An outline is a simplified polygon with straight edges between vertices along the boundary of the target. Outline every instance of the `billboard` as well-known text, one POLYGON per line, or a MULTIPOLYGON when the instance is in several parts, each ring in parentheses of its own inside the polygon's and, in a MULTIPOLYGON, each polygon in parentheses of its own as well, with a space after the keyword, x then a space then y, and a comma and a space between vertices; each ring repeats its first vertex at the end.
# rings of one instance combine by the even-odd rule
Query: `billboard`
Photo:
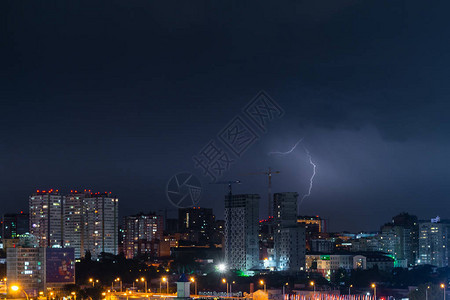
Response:
POLYGON ((73 248, 46 248, 46 283, 75 283, 75 257, 73 248))

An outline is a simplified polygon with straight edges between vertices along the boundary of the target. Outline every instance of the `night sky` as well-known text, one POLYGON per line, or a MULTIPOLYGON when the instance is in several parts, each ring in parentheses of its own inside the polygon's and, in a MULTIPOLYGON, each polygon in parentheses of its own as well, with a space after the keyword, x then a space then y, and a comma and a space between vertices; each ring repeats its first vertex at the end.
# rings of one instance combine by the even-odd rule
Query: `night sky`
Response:
POLYGON ((312 170, 304 146, 308 150, 317 168, 311 195, 299 206, 300 214, 319 215, 329 219, 331 230, 376 230, 396 214, 405 211, 424 219, 438 216, 450 218, 450 158, 449 123, 450 101, 450 25, 448 1, 258 1, 12 1, 0 3, 0 213, 27 210, 28 196, 37 189, 111 191, 120 198, 120 215, 174 208, 165 197, 166 182, 180 171, 193 172, 201 181, 204 189, 199 205, 213 208, 220 219, 223 215, 224 186, 208 184, 211 180, 195 167, 192 157, 220 133, 262 89, 285 111, 283 116, 268 123, 266 133, 258 132, 258 137, 219 180, 239 179, 244 183, 233 190, 237 193, 261 193, 261 218, 266 214, 267 177, 247 174, 271 168, 282 173, 273 176, 273 192, 295 191, 302 195, 307 192, 312 170), (289 151, 301 137, 303 142, 287 156, 269 156, 270 151, 289 151))

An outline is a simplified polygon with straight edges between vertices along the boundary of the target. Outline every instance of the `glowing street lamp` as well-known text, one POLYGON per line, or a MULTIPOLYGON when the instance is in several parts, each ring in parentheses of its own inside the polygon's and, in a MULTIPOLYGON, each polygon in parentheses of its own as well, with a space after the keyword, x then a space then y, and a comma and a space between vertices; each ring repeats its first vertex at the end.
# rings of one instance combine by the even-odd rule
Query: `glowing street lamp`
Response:
POLYGON ((194 283, 195 291, 195 295, 197 295, 197 282, 194 277, 190 277, 190 281, 194 283))
POLYGON ((117 278, 113 281, 118 282, 120 283, 120 291, 122 294, 122 282, 121 278, 117 277, 119 278, 117 278))
POLYGON ((266 292, 266 284, 264 280, 260 280, 259 282, 261 286, 262 284, 264 288, 264 292, 266 292))
POLYGON ((12 285, 11 288, 12 291, 15 292, 19 291, 20 289, 25 295, 27 300, 29 300, 28 294, 24 291, 26 290, 24 290, 17 285, 12 285))
POLYGON ((232 288, 233 284, 237 283, 234 281, 232 281, 229 285, 229 293, 231 298, 232 296, 232 288))
POLYGON ((286 288, 289 284, 287 281, 284 286, 283 284, 283 299, 284 299, 286 291, 285 288, 286 290, 286 288))
POLYGON ((13 285, 12 287, 11 285, 11 290, 14 292, 16 292, 20 290, 26 295, 24 296, 28 298, 26 299, 29 300, 27 292, 19 286, 17 285, 13 285))
POLYGON ((141 278, 141 282, 144 282, 145 286, 145 293, 149 292, 147 290, 147 282, 146 278, 142 277, 141 278))
POLYGON ((166 292, 168 295, 169 291, 169 282, 167 277, 162 277, 161 281, 160 282, 160 294, 161 292, 161 282, 166 282, 167 286, 167 290, 166 292))
POLYGON ((377 299, 376 290, 376 284, 374 283, 372 283, 371 286, 374 290, 374 299, 376 300, 377 299))
POLYGON ((443 282, 440 286, 443 290, 443 299, 446 300, 446 286, 443 282))
POLYGON ((226 279, 227 278, 223 278, 222 281, 222 283, 226 284, 226 297, 230 296, 229 295, 229 284, 226 279))
POLYGON ((314 287, 313 288, 313 296, 315 299, 315 282, 314 281, 310 281, 310 286, 314 287))

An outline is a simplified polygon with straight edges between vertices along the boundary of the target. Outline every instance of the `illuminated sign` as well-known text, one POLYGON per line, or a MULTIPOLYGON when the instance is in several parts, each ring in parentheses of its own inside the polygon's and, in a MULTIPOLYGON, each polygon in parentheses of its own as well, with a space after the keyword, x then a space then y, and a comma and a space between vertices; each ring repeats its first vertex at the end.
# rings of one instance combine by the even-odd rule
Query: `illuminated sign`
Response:
POLYGON ((46 248, 46 283, 75 283, 75 257, 73 248, 46 248))

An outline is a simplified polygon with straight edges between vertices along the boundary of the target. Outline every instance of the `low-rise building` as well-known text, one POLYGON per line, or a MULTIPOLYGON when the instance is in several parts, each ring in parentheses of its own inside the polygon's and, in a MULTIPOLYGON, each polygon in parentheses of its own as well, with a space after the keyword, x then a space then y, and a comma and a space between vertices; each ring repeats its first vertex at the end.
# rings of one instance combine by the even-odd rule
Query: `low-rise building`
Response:
POLYGON ((61 289, 67 284, 75 284, 75 261, 74 248, 51 248, 35 247, 33 248, 19 247, 14 248, 8 248, 6 261, 7 265, 7 270, 8 286, 16 284, 20 285, 23 290, 31 297, 37 297, 41 291, 45 291, 49 288, 54 289, 61 289))
POLYGON ((325 278, 330 279, 333 273, 340 269, 343 269, 349 272, 353 269, 369 269, 377 267, 379 270, 386 271, 392 270, 395 266, 396 260, 389 255, 380 252, 362 253, 345 252, 341 253, 328 254, 318 253, 311 253, 306 255, 306 270, 309 272, 316 272, 322 274, 325 278))
POLYGON ((306 270, 310 272, 315 272, 319 273, 326 278, 330 279, 333 273, 339 269, 343 269, 349 271, 353 269, 353 260, 354 254, 348 253, 350 254, 306 254, 306 270))
POLYGON ((379 253, 369 253, 357 255, 353 257, 353 268, 356 269, 364 269, 362 270, 368 269, 377 268, 381 271, 385 271, 390 272, 395 266, 395 259, 391 256, 379 253))

